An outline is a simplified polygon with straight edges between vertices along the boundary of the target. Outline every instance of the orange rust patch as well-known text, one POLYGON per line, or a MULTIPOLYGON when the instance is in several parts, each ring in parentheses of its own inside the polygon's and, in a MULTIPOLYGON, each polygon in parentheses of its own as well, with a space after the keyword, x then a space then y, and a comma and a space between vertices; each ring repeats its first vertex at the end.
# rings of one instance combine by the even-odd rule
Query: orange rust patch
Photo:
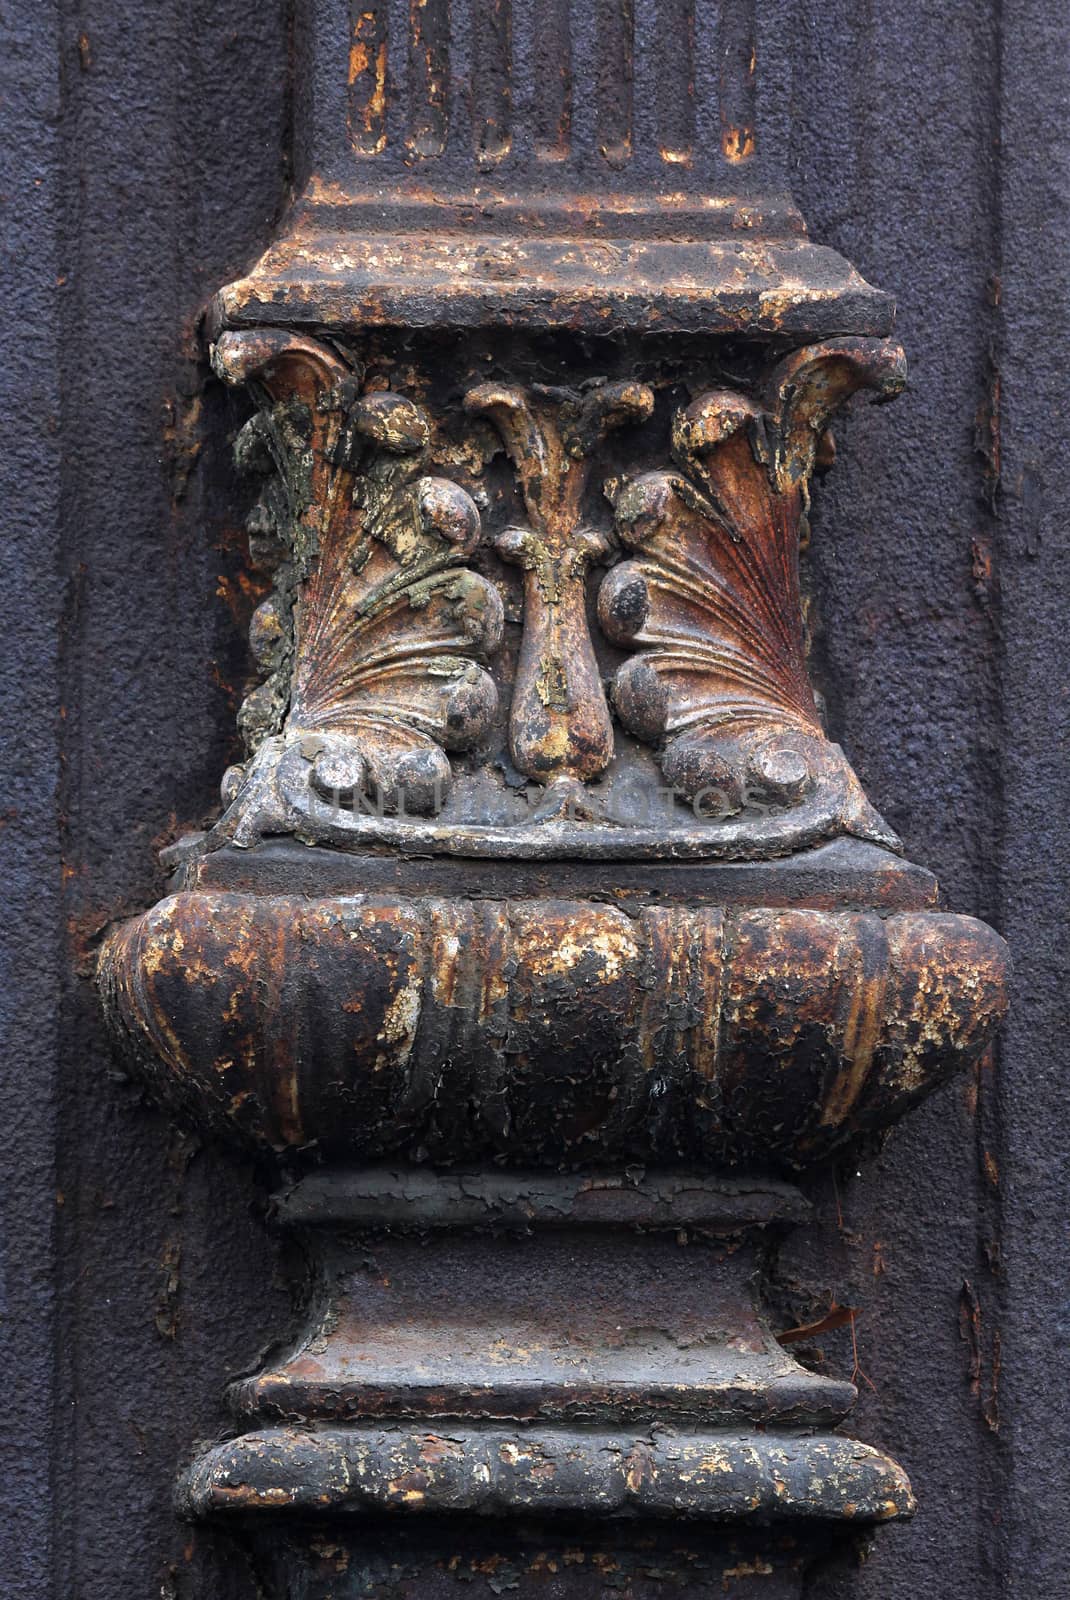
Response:
POLYGON ((726 159, 735 164, 743 163, 755 153, 755 136, 753 128, 745 126, 737 127, 732 126, 722 129, 722 149, 726 159))

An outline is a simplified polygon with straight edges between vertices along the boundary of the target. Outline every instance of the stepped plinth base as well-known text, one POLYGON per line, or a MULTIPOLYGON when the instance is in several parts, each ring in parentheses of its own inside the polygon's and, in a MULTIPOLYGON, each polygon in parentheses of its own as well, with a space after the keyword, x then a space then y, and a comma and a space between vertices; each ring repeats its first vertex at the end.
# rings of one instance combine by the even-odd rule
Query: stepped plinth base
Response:
POLYGON ((835 1532, 910 1516, 914 1502, 903 1470, 882 1453, 833 1431, 855 1400, 853 1385, 801 1368, 774 1338, 755 1301, 758 1257, 770 1230, 806 1218, 804 1196, 783 1181, 636 1168, 623 1172, 569 1174, 381 1168, 314 1173, 278 1199, 277 1219, 300 1235, 311 1264, 306 1321, 296 1342, 230 1390, 229 1406, 248 1430, 204 1452, 182 1479, 183 1512, 247 1530, 275 1573, 269 1592, 316 1600, 342 1600, 418 1580, 420 1596, 480 1570, 507 1573, 509 1591, 568 1595, 571 1567, 604 1559, 637 1596, 668 1563, 683 1595, 694 1592, 794 1596, 806 1559, 808 1529, 835 1532), (499 1532, 470 1532, 485 1524, 509 1525, 507 1554, 499 1532))

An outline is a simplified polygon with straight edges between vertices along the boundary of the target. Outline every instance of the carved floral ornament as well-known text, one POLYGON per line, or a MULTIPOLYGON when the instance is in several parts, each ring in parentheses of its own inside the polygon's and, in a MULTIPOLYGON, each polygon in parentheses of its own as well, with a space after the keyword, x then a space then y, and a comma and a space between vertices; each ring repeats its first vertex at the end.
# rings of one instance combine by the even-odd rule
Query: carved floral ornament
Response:
POLYGON ((903 352, 889 341, 842 337, 806 347, 770 366, 755 389, 713 388, 674 410, 660 468, 608 475, 599 458, 609 433, 649 423, 655 391, 643 382, 590 381, 577 388, 487 383, 469 389, 463 406, 485 459, 504 448, 516 480, 518 515, 492 534, 483 524, 479 478, 459 483, 428 408, 400 393, 364 388, 361 371, 325 343, 279 331, 224 332, 214 349, 215 370, 230 384, 248 383, 260 405, 235 446, 239 464, 266 477, 250 526, 252 560, 275 574, 273 591, 254 614, 250 640, 261 678, 238 715, 249 758, 224 776, 225 814, 205 845, 249 845, 269 833, 337 844, 417 837, 435 849, 489 854, 558 852, 578 827, 587 854, 775 854, 845 832, 885 845, 896 840, 868 803, 843 754, 824 734, 807 673, 797 549, 817 452, 831 416, 858 389, 889 399, 904 385, 903 352), (658 762, 663 809, 656 828, 598 804, 622 735, 648 748, 658 762), (515 666, 499 660, 505 611, 493 563, 518 568, 523 583, 515 666), (488 768, 535 789, 538 803, 521 814, 486 808, 488 768), (597 482, 614 510, 611 525, 594 526, 588 485, 597 482))

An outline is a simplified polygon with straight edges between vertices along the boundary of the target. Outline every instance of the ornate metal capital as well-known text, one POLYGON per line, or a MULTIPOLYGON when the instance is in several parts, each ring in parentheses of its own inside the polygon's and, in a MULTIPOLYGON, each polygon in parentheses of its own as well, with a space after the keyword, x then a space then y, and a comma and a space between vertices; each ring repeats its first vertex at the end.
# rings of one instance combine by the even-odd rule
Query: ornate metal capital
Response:
MULTIPOLYGON (((528 67, 532 19, 500 4, 450 36, 447 0, 414 9, 400 40, 385 9, 319 0, 302 11, 302 189, 279 238, 249 275, 220 293, 209 321, 213 371, 252 402, 235 444, 238 466, 258 479, 249 560, 272 580, 251 627, 256 677, 238 715, 246 759, 225 773, 220 820, 170 851, 174 892, 110 938, 100 969, 114 1033, 164 1104, 262 1157, 276 1187, 276 1220, 303 1240, 313 1285, 296 1338, 230 1392, 234 1425, 183 1474, 182 1511, 249 1534, 269 1592, 330 1600, 385 1593, 380 1518, 418 1522, 404 1580, 425 1584, 475 1518, 508 1524, 523 1596, 539 1587, 534 1552, 609 1541, 626 1571, 648 1545, 685 1593, 790 1595, 836 1531, 910 1515, 911 1490, 895 1461, 835 1431, 855 1397, 850 1384, 806 1372, 775 1343, 755 1294, 760 1239, 808 1211, 793 1179, 813 1163, 858 1150, 984 1049, 1005 1007, 1005 950, 983 924, 939 911, 931 875, 908 864, 825 725, 811 682, 800 564, 814 474, 832 464, 830 420, 856 394, 889 401, 906 381, 887 299, 808 237, 778 178, 776 52, 756 5, 721 10, 722 82, 691 94, 693 33, 666 60, 652 115, 639 115, 631 11, 599 13, 599 41, 621 70, 608 100, 580 56, 550 84, 528 67)), ((540 23, 584 36, 586 12, 537 5, 540 23)))
POLYGON ((274 573, 274 591, 253 616, 252 653, 264 679, 245 699, 239 719, 250 759, 224 776, 225 816, 193 853, 282 834, 330 846, 382 843, 470 855, 730 859, 783 853, 845 834, 894 848, 895 837, 868 804, 842 752, 827 739, 808 679, 798 550, 815 462, 833 412, 860 388, 889 399, 904 385, 902 351, 888 340, 833 338, 772 360, 762 348, 735 366, 733 386, 705 387, 723 373, 725 352, 712 345, 640 364, 641 379, 565 371, 574 384, 467 382, 488 359, 507 365, 510 343, 450 355, 451 403, 434 403, 435 369, 407 363, 411 394, 384 387, 353 335, 332 345, 273 330, 222 334, 214 346, 215 368, 227 382, 248 384, 261 407, 236 440, 239 465, 265 475, 250 527, 252 559, 274 573))

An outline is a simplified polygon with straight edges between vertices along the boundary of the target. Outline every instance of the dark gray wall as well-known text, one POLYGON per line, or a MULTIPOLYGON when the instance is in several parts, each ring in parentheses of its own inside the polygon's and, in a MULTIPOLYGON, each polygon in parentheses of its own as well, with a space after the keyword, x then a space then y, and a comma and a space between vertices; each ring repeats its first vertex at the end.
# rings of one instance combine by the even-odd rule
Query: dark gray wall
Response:
MULTIPOLYGON (((87 975, 102 927, 158 895, 157 846, 206 815, 227 756, 245 656, 240 520, 224 442, 234 406, 196 365, 197 307, 267 239, 285 193, 289 88, 286 1, 0 0, 0 205, 5 331, 0 369, 3 593, 0 847, 7 907, 0 933, 3 1139, 0 1254, 6 1462, 0 1506, 0 1595, 27 1600, 132 1600, 139 1595, 254 1600, 239 1561, 212 1556, 171 1518, 168 1490, 179 1454, 218 1426, 218 1392, 285 1317, 286 1297, 252 1208, 249 1177, 177 1136, 111 1068, 87 975)), ((997 1061, 923 1108, 862 1171, 815 1183, 823 1220, 783 1249, 772 1285, 779 1315, 805 1320, 834 1301, 858 1307, 859 1435, 889 1448, 910 1470, 922 1507, 915 1524, 883 1535, 860 1570, 848 1562, 814 1580, 814 1600, 1046 1599, 1070 1590, 1062 1517, 1070 1500, 1066 1411, 1058 1362, 1069 1328, 1063 903, 1067 880, 1067 536, 1058 503, 1070 429, 1062 377, 1070 368, 1070 76, 1064 9, 1038 0, 798 0, 793 39, 794 187, 814 230, 897 296, 914 384, 893 409, 860 411, 840 432, 840 465, 818 492, 812 564, 824 618, 819 667, 835 725, 874 799, 918 859, 938 870, 951 904, 990 918, 1010 938, 1017 963, 1016 1006, 997 1061)), ((829 1369, 851 1373, 851 1339, 844 1331, 817 1341, 829 1369)))

